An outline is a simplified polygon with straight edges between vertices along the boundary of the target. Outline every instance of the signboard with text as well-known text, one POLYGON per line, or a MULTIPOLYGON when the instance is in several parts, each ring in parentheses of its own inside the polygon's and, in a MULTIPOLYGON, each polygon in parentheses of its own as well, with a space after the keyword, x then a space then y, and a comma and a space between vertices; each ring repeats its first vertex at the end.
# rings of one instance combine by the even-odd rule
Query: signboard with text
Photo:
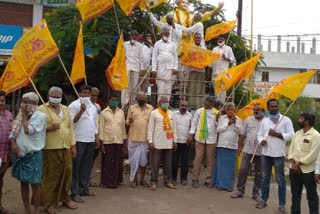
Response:
POLYGON ((76 0, 0 0, 0 2, 4 2, 15 3, 24 4, 41 5, 49 7, 54 7, 67 6, 73 4, 74 4, 78 1, 76 0))
POLYGON ((2 25, 1 25, 0 26, 0 55, 12 55, 12 50, 15 44, 20 38, 22 36, 22 32, 23 30, 21 26, 2 25))

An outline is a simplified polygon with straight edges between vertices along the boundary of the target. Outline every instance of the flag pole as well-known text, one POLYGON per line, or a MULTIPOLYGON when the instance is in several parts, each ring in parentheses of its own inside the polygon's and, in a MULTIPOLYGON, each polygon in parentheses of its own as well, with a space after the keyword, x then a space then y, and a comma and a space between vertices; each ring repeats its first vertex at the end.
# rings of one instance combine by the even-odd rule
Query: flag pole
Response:
MULTIPOLYGON (((297 100, 293 100, 293 101, 287 109, 285 113, 283 114, 281 118, 277 123, 273 129, 276 129, 282 120, 291 108, 295 102, 297 100)), ((254 152, 250 161, 250 163, 252 163, 257 151, 257 149, 259 145, 259 143, 258 143, 255 148, 254 152)), ((269 136, 270 135, 268 135, 265 140, 267 141, 267 140, 269 136)))
POLYGON ((226 101, 223 105, 219 110, 220 112, 224 107, 227 102, 228 102, 231 97, 232 95, 233 97, 233 95, 236 90, 240 85, 242 81, 240 81, 236 87, 235 87, 233 91, 232 89, 232 93, 228 96, 226 101))
MULTIPOLYGON (((250 58, 254 57, 253 56, 253 0, 251 0, 251 33, 250 48, 250 58)), ((249 102, 252 102, 252 98, 253 84, 253 78, 252 80, 253 73, 250 77, 249 82, 250 82, 249 84, 250 88, 249 95, 249 102)))
MULTIPOLYGON (((64 64, 60 55, 59 53, 58 56, 58 57, 63 68, 63 69, 65 72, 71 84, 74 91, 79 99, 82 105, 82 103, 83 103, 73 83, 67 70, 64 64)), ((89 116, 89 114, 86 109, 86 112, 89 116)))
POLYGON ((118 16, 116 10, 116 5, 114 2, 114 7, 113 5, 116 20, 118 31, 120 37, 121 34, 120 27, 118 19, 118 16))

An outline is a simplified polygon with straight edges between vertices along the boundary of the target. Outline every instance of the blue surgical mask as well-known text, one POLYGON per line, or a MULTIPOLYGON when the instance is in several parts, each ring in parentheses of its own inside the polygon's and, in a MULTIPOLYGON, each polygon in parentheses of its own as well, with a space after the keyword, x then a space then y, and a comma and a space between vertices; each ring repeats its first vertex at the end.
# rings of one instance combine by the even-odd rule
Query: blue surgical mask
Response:
POLYGON ((161 108, 165 110, 168 109, 169 105, 169 103, 162 103, 161 106, 161 108))

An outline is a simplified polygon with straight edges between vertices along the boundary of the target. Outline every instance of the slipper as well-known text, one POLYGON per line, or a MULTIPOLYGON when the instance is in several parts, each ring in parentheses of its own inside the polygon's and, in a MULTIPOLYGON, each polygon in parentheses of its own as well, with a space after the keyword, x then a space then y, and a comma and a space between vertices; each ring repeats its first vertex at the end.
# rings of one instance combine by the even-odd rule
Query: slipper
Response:
POLYGON ((79 197, 81 196, 75 196, 70 199, 73 201, 79 203, 84 203, 85 201, 81 198, 79 197))
POLYGON ((4 208, 5 207, 0 207, 0 214, 14 214, 14 212, 12 211, 10 211, 4 208))
POLYGON ((100 185, 98 183, 91 181, 90 180, 89 185, 92 187, 99 187, 100 185))
POLYGON ((63 206, 69 209, 73 209, 71 210, 76 209, 79 207, 74 203, 72 203, 71 201, 68 203, 63 202, 63 206))
POLYGON ((54 206, 51 206, 46 208, 46 212, 49 214, 56 214, 56 210, 54 206))

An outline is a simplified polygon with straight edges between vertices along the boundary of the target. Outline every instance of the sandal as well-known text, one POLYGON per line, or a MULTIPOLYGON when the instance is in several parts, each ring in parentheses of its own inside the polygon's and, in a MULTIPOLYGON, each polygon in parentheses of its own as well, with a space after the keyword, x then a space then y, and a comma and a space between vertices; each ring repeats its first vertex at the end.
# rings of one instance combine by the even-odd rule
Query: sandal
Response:
POLYGON ((76 205, 76 204, 71 201, 67 203, 65 202, 63 202, 63 206, 69 209, 73 209, 71 210, 76 209, 79 207, 76 205))
POLYGON ((243 197, 243 194, 239 192, 236 192, 234 193, 229 197, 234 198, 239 198, 243 197))
POLYGON ((48 207, 46 208, 46 212, 49 214, 56 214, 56 208, 53 206, 48 207))
POLYGON ((90 180, 89 183, 90 186, 93 187, 97 187, 101 186, 97 183, 90 180))
POLYGON ((4 208, 5 207, 0 207, 0 214, 14 214, 14 212, 12 211, 10 211, 4 208))
POLYGON ((71 200, 78 203, 84 203, 85 201, 81 198, 79 198, 81 197, 77 195, 77 196, 72 197, 71 200))
POLYGON ((150 184, 144 180, 142 180, 141 182, 140 180, 140 185, 141 185, 147 188, 150 187, 150 184))
POLYGON ((134 181, 132 182, 130 182, 130 187, 132 188, 136 188, 137 186, 136 182, 134 181))

